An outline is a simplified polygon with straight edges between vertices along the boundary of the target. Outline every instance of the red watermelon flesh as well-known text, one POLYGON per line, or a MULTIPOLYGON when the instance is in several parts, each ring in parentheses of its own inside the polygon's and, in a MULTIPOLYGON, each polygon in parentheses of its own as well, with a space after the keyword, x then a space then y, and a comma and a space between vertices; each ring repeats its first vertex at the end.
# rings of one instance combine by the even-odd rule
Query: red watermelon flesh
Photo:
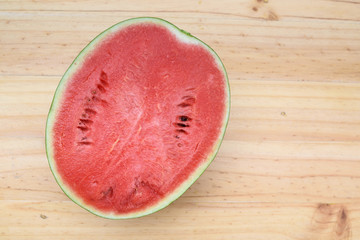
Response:
POLYGON ((166 206, 190 186, 213 159, 224 133, 228 116, 229 94, 226 73, 215 53, 203 43, 186 33, 182 32, 163 20, 147 18, 129 20, 124 24, 106 31, 84 50, 71 66, 59 85, 49 116, 47 130, 48 158, 55 176, 61 187, 74 201, 94 213, 105 217, 119 218, 145 215, 166 206))

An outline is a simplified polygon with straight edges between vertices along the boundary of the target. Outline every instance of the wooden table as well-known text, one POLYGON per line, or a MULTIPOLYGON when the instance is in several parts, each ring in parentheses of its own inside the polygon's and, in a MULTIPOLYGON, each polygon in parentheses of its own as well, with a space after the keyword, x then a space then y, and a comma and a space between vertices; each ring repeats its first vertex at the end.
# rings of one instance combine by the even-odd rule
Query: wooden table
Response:
POLYGON ((360 0, 282 0, 166 1, 162 0, 54 1, 0 1, 0 239, 224 239, 294 239, 301 240, 360 239, 360 0), (167 208, 149 216, 137 219, 113 221, 94 216, 70 201, 57 185, 49 169, 44 149, 44 133, 46 117, 56 87, 63 73, 82 48, 101 31, 120 21, 136 16, 157 16, 168 20, 203 40, 215 49, 227 67, 232 93, 231 116, 226 136, 218 156, 209 168, 185 194, 167 208))

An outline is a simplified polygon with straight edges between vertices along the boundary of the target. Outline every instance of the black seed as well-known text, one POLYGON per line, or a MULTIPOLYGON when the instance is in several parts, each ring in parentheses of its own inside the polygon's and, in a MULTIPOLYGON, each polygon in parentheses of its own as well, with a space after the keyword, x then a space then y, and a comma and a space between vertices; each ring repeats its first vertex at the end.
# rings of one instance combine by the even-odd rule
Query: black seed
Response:
POLYGON ((190 121, 192 119, 187 116, 179 116, 180 121, 185 121, 183 122, 188 121, 190 121))
POLYGON ((181 116, 180 119, 182 121, 187 121, 189 119, 185 116, 181 116))
POLYGON ((182 127, 189 127, 189 125, 181 123, 177 123, 177 126, 182 127))

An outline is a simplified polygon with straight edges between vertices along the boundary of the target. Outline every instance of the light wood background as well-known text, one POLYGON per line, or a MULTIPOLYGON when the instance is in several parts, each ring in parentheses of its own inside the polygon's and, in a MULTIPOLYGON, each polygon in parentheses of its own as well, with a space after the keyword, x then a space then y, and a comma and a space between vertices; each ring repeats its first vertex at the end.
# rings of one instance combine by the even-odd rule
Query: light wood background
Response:
POLYGON ((337 240, 360 239, 360 0, 225 0, 221 1, 193 0, 168 1, 160 0, 105 1, 89 0, 15 1, 0 1, 0 239, 236 239, 337 240), (117 221, 99 218, 87 212, 69 200, 57 185, 49 169, 44 149, 44 133, 47 114, 56 87, 63 73, 82 48, 100 32, 119 21, 138 16, 155 16, 163 18, 190 32, 212 46, 222 59, 228 71, 232 95, 231 116, 226 136, 218 155, 210 167, 184 195, 164 210, 143 218, 117 221))

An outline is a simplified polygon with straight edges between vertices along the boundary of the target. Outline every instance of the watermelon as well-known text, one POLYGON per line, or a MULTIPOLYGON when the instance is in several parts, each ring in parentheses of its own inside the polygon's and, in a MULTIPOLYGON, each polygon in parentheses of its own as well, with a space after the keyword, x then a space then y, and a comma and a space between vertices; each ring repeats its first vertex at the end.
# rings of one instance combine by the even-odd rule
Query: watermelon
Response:
POLYGON ((214 158, 221 144, 229 117, 230 99, 229 85, 225 68, 216 53, 207 45, 187 32, 162 19, 154 18, 135 18, 118 23, 100 34, 81 51, 63 76, 56 90, 48 116, 46 130, 46 150, 50 168, 58 184, 68 197, 83 208, 101 217, 116 219, 140 217, 157 211, 167 206, 185 192, 205 170, 214 158))

